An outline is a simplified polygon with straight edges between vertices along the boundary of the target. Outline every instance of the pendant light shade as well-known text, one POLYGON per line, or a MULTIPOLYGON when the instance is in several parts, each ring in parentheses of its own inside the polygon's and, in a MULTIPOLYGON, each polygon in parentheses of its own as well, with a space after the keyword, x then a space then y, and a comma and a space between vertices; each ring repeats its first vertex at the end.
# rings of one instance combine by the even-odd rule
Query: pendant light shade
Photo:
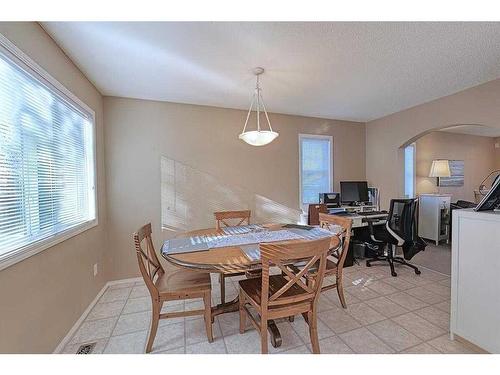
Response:
POLYGON ((262 146, 270 143, 280 135, 272 129, 262 96, 261 91, 262 91, 259 84, 259 77, 265 70, 259 67, 254 69, 254 73, 256 76, 256 87, 246 119, 244 127, 242 132, 239 136, 240 139, 253 146, 262 146), (257 126, 256 130, 246 131, 248 122, 255 102, 256 106, 257 126), (260 124, 260 114, 263 109, 269 130, 262 130, 260 124))

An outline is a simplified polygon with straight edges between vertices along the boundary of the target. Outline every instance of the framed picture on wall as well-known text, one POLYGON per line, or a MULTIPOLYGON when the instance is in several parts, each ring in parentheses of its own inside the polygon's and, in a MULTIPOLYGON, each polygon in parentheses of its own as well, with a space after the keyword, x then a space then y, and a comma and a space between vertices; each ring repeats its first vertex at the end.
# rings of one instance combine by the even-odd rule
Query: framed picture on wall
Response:
POLYGON ((449 160, 449 164, 451 175, 450 177, 438 177, 438 186, 447 187, 457 187, 464 186, 464 160, 449 160))

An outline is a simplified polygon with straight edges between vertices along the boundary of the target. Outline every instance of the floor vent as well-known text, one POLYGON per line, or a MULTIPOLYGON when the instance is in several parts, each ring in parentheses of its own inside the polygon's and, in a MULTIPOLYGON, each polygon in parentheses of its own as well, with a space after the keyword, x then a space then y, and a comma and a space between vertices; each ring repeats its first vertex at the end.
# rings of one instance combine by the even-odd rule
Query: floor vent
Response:
POLYGON ((90 344, 85 344, 80 346, 77 351, 76 354, 91 354, 96 344, 97 343, 88 343, 90 344))

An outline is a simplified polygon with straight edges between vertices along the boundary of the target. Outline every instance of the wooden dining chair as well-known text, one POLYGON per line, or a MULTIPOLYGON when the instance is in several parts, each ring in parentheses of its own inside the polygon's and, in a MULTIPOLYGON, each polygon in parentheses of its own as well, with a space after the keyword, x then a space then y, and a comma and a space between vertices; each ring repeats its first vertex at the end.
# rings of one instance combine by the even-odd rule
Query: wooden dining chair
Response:
POLYGON ((352 219, 345 217, 321 213, 319 213, 320 228, 321 227, 328 230, 334 225, 342 226, 342 231, 340 234, 341 242, 341 246, 334 249, 331 249, 326 264, 325 277, 331 276, 335 276, 335 283, 323 286, 321 291, 324 291, 336 288, 340 302, 343 308, 347 307, 345 300, 343 288, 343 267, 349 247, 352 225, 352 219))
POLYGON ((152 316, 150 329, 146 349, 146 353, 151 352, 160 319, 165 319, 185 316, 204 315, 206 332, 209 342, 213 342, 211 307, 211 280, 209 274, 186 270, 173 266, 168 267, 164 269, 158 259, 153 245, 151 224, 150 223, 143 226, 133 235, 140 272, 150 293, 152 302, 152 316), (193 299, 195 298, 203 298, 204 302, 204 309, 167 313, 160 313, 164 302, 178 300, 193 299))
MULTIPOLYGON (((250 225, 251 210, 243 210, 239 211, 224 211, 214 212, 216 223, 216 228, 218 231, 225 227, 233 226, 250 225)), ((244 273, 222 273, 222 271, 219 275, 220 288, 221 300, 221 304, 225 304, 225 278, 229 277, 238 276, 242 275, 244 273)))
POLYGON ((329 250, 330 238, 324 238, 319 240, 295 242, 268 243, 260 245, 262 268, 262 276, 258 278, 246 279, 239 282, 240 288, 239 297, 240 333, 244 333, 247 315, 256 329, 260 332, 262 353, 268 353, 267 325, 269 320, 303 314, 309 328, 313 353, 319 353, 320 351, 317 328, 317 305, 326 265, 326 257, 329 250), (313 282, 304 283, 302 278, 318 263, 313 282), (270 276, 270 268, 275 266, 281 270, 282 274, 270 276), (253 316, 247 305, 252 305, 260 316, 260 320, 253 316), (300 260, 305 262, 302 267, 289 267, 300 260))

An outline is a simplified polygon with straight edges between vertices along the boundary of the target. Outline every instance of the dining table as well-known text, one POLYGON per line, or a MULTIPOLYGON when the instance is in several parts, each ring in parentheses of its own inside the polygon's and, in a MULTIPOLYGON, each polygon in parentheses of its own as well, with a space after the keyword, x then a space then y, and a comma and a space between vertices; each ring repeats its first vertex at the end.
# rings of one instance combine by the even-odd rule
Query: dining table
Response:
MULTIPOLYGON (((262 266, 259 250, 259 244, 265 242, 290 241, 304 241, 316 239, 327 236, 331 238, 330 248, 333 253, 341 246, 341 228, 332 228, 328 230, 315 227, 292 224, 274 223, 266 223, 235 227, 227 227, 219 229, 212 228, 188 231, 177 235, 172 239, 166 240, 161 249, 161 255, 170 263, 176 266, 201 272, 234 274, 241 273, 251 277, 258 276, 262 266)), ((239 300, 237 295, 233 300, 212 306, 212 322, 215 316, 226 313, 234 312, 239 310, 239 300)), ((271 342, 274 347, 280 347, 282 340, 279 330, 275 322, 270 320, 268 326, 271 342)))

